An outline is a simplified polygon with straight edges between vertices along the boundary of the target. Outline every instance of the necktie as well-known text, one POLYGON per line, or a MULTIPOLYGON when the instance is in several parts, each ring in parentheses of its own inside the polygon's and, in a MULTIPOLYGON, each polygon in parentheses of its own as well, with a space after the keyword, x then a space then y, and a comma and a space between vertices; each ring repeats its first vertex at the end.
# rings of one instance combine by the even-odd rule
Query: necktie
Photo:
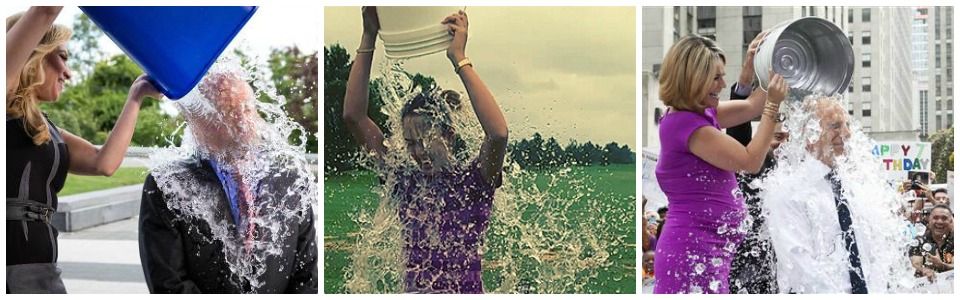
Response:
POLYGON ((852 222, 848 202, 843 196, 840 181, 835 172, 831 171, 828 178, 832 185, 837 211, 840 226, 843 233, 844 242, 849 254, 849 261, 850 265, 849 274, 853 294, 864 294, 868 293, 865 281, 863 278, 863 274, 859 252, 854 232, 851 228, 852 222))
POLYGON ((256 207, 254 204, 255 196, 246 180, 239 180, 239 192, 240 200, 238 204, 240 213, 240 224, 237 224, 238 228, 241 229, 241 233, 245 235, 244 242, 244 248, 247 254, 251 253, 254 238, 255 226, 253 219, 256 215, 256 207))

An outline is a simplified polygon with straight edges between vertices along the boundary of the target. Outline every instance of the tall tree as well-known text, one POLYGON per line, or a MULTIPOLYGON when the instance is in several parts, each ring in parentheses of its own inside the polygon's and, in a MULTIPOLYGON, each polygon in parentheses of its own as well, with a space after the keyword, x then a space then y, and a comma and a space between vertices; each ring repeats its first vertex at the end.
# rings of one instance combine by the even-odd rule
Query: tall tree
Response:
POLYGON ((306 148, 309 153, 318 153, 317 139, 319 111, 317 83, 318 79, 318 63, 317 53, 302 53, 297 46, 278 49, 272 49, 268 62, 272 73, 271 78, 278 94, 284 97, 287 102, 283 104, 290 118, 302 126, 306 132, 307 141, 306 148))
POLYGON ((936 176, 935 182, 942 183, 946 183, 947 171, 953 171, 953 163, 952 158, 954 151, 953 145, 954 139, 954 127, 949 127, 951 128, 942 129, 931 135, 930 140, 932 144, 931 156, 932 164, 932 170, 936 176))
POLYGON ((96 63, 104 58, 104 53, 99 46, 99 41, 104 35, 102 31, 91 21, 87 15, 80 13, 74 20, 72 26, 73 33, 70 43, 68 43, 68 49, 70 53, 69 65, 72 71, 75 83, 81 81, 91 73, 96 63))

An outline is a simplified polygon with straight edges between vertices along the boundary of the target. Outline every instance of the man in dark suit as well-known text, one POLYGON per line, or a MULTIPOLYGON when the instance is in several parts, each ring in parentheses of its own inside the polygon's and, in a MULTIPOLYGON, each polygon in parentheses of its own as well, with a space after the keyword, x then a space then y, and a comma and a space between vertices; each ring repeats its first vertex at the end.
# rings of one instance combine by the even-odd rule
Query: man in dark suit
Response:
POLYGON ((140 255, 147 284, 151 293, 317 293, 318 285, 316 233, 311 198, 316 184, 306 167, 305 159, 272 151, 280 143, 268 141, 261 132, 263 122, 256 110, 252 90, 246 82, 232 74, 221 73, 208 75, 200 85, 202 96, 178 104, 189 125, 184 144, 193 146, 187 146, 165 161, 159 155, 144 185, 140 217, 140 255))

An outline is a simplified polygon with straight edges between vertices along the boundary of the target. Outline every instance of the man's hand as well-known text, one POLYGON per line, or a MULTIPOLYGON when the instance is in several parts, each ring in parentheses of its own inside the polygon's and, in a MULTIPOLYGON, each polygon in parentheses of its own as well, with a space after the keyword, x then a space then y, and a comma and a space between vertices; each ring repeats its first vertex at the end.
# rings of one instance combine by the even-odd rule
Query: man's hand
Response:
POLYGON ((950 266, 941 260, 939 256, 927 254, 925 257, 926 259, 934 269, 939 270, 945 270, 950 268, 950 266))
POLYGON ((935 273, 932 269, 926 268, 922 268, 920 271, 923 277, 927 277, 928 281, 932 284, 936 278, 936 271, 935 273))

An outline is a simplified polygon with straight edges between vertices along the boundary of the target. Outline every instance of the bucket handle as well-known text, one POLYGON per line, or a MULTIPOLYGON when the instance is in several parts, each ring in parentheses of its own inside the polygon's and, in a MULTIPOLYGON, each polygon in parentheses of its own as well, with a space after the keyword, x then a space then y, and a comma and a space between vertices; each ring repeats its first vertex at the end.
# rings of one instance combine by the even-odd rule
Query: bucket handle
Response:
MULTIPOLYGON (((762 80, 759 74, 755 69, 754 71, 755 75, 758 84, 757 84, 759 89, 760 88, 763 92, 767 93, 769 91, 762 85, 762 80)), ((759 53, 759 48, 764 44, 769 36, 770 35, 766 36, 765 36, 763 40, 761 40, 757 47, 759 53)), ((755 53, 754 59, 756 59, 756 54, 758 53, 755 53)))

